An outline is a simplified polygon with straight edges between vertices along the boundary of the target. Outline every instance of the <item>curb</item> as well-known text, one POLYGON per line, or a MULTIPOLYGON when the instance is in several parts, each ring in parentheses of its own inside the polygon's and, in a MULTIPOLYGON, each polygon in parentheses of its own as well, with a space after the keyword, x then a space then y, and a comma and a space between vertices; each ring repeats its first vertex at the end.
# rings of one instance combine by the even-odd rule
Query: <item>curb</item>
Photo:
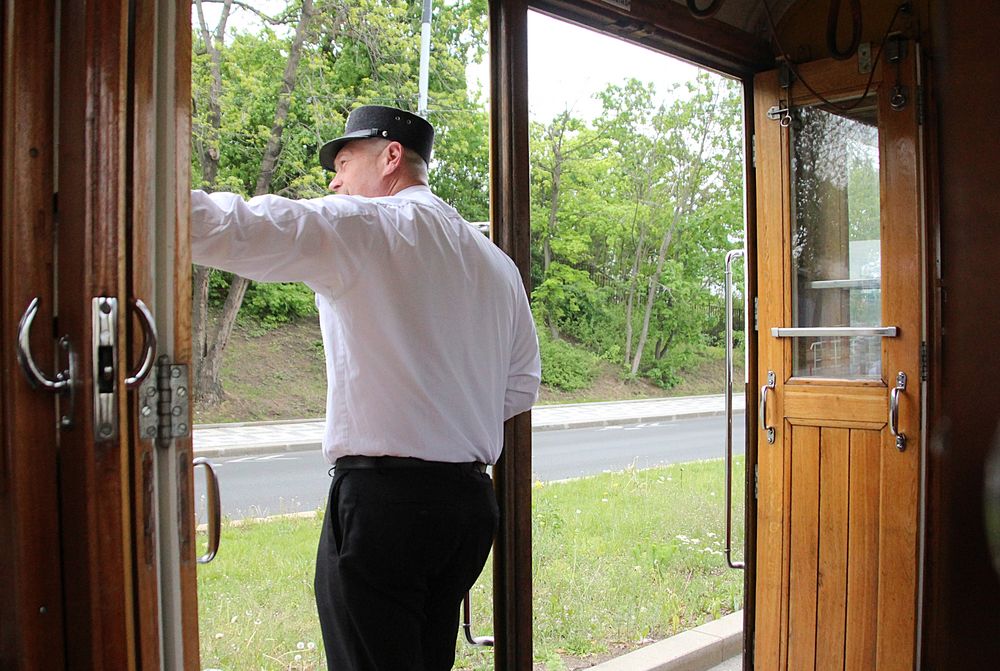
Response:
MULTIPOLYGON (((616 426, 624 424, 643 423, 649 423, 661 421, 671 421, 690 418, 699 418, 725 415, 725 410, 712 410, 708 411, 682 412, 665 415, 658 415, 646 417, 625 417, 567 422, 561 423, 556 422, 531 427, 533 431, 565 430, 570 429, 616 426)), ((744 413, 743 409, 733 410, 734 415, 744 413)))
POLYGON ((652 644, 609 661, 590 667, 589 671, 705 671, 740 654, 743 646, 743 611, 741 610, 724 617, 652 644))
MULTIPOLYGON (((537 432, 617 426, 622 424, 649 423, 661 421, 673 421, 681 419, 707 417, 724 415, 724 410, 683 412, 645 417, 626 417, 549 423, 542 425, 533 426, 532 430, 537 432)), ((196 448, 194 454, 198 456, 219 458, 224 457, 246 456, 308 450, 321 449, 321 441, 293 443, 270 443, 196 448)), ((290 424, 305 422, 292 420, 275 420, 277 421, 196 425, 195 429, 228 428, 235 428, 251 426, 290 424)), ((734 410, 734 415, 743 414, 744 410, 734 410)))

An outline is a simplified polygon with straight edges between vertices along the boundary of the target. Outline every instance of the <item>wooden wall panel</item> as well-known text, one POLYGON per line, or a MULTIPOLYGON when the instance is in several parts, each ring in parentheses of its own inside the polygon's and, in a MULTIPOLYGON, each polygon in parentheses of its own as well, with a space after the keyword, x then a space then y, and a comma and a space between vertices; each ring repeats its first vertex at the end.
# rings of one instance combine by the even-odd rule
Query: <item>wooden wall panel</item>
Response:
POLYGON ((850 436, 850 495, 848 553, 851 560, 847 576, 847 593, 846 648, 845 653, 846 669, 874 669, 876 660, 878 565, 878 537, 879 533, 881 438, 879 430, 852 430, 850 436))
POLYGON ((33 298, 41 299, 30 342, 35 360, 46 375, 55 376, 53 252, 54 230, 54 138, 53 92, 55 4, 52 0, 28 1, 6 0, 2 5, 2 68, 0 74, 2 105, 2 142, 0 146, 0 294, 0 488, 0 668, 14 670, 64 667, 62 590, 60 570, 56 396, 30 387, 16 362, 15 341, 19 320, 33 298))
POLYGON ((819 547, 817 618, 821 624, 817 632, 816 669, 824 671, 833 670, 844 671, 845 625, 847 613, 847 578, 850 494, 849 471, 850 445, 850 430, 842 428, 823 428, 821 432, 820 457, 820 494, 819 517, 820 540, 819 547))
POLYGON ((817 633, 817 577, 819 569, 819 514, 821 430, 817 427, 794 426, 791 431, 791 505, 790 509, 791 545, 795 550, 790 557, 788 639, 788 669, 805 670, 815 668, 817 633))
MULTIPOLYGON (((491 220, 494 240, 517 264, 530 296, 530 222, 527 81, 527 4, 525 0, 490 0, 491 103, 491 220)), ((503 453, 494 471, 495 485, 500 506, 500 526, 494 549, 494 623, 496 640, 495 668, 504 671, 531 671, 532 660, 531 449, 531 430, 530 413, 523 413, 505 423, 503 453)))

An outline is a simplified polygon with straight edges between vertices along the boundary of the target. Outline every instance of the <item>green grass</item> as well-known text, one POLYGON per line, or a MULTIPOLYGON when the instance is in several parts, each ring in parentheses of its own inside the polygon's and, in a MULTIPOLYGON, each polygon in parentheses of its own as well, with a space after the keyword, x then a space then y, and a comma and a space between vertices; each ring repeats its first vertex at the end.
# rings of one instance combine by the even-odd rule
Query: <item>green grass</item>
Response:
MULTIPOLYGON (((680 632, 739 609, 742 604, 742 572, 725 569, 723 467, 719 460, 603 475, 560 483, 536 484, 533 493, 534 653, 547 670, 563 669, 567 660, 635 646, 680 632)), ((214 562, 199 569, 199 587, 202 667, 239 671, 254 669, 313 670, 325 667, 312 593, 313 565, 321 520, 289 519, 224 527, 222 549, 214 562)), ((481 635, 492 630, 490 566, 472 591, 474 633, 481 635)), ((493 669, 492 651, 468 647, 459 636, 456 669, 493 669)), ((742 489, 735 490, 734 501, 742 502, 742 489)), ((734 519, 742 519, 742 506, 736 507, 734 519)), ((738 458, 733 471, 742 471, 742 458, 738 458)), ((741 546, 741 530, 733 544, 741 546)))

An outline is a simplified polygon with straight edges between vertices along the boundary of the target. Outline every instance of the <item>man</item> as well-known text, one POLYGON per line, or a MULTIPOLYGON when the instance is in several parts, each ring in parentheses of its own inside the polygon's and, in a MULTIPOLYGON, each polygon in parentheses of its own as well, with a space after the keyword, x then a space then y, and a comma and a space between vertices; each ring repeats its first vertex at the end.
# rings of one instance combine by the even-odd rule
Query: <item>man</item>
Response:
POLYGON ((485 464, 494 464, 500 454, 503 421, 530 408, 536 399, 540 370, 537 337, 522 281, 513 262, 426 186, 434 129, 422 118, 394 108, 367 105, 350 113, 344 135, 322 146, 320 164, 336 173, 329 189, 339 195, 296 201, 264 195, 247 202, 233 194, 192 192, 192 245, 194 262, 228 270, 259 281, 304 281, 315 291, 326 357, 328 388, 324 454, 335 466, 317 557, 315 591, 329 668, 335 671, 445 670, 453 665, 460 602, 480 574, 497 528, 497 505, 485 464))

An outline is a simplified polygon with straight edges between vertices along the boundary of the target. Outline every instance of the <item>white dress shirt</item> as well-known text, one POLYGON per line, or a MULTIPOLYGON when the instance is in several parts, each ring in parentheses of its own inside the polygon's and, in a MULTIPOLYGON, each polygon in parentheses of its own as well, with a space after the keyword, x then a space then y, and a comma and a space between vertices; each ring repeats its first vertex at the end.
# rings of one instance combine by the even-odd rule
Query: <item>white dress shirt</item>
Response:
POLYGON ((192 192, 192 261, 229 271, 257 281, 303 281, 316 292, 328 377, 327 412, 323 451, 331 463, 343 455, 408 456, 434 461, 495 463, 502 447, 502 421, 530 408, 536 399, 540 376, 538 342, 525 290, 515 265, 502 251, 425 186, 412 186, 391 197, 371 198, 335 195, 309 200, 293 200, 265 195, 246 201, 236 194, 192 192))

